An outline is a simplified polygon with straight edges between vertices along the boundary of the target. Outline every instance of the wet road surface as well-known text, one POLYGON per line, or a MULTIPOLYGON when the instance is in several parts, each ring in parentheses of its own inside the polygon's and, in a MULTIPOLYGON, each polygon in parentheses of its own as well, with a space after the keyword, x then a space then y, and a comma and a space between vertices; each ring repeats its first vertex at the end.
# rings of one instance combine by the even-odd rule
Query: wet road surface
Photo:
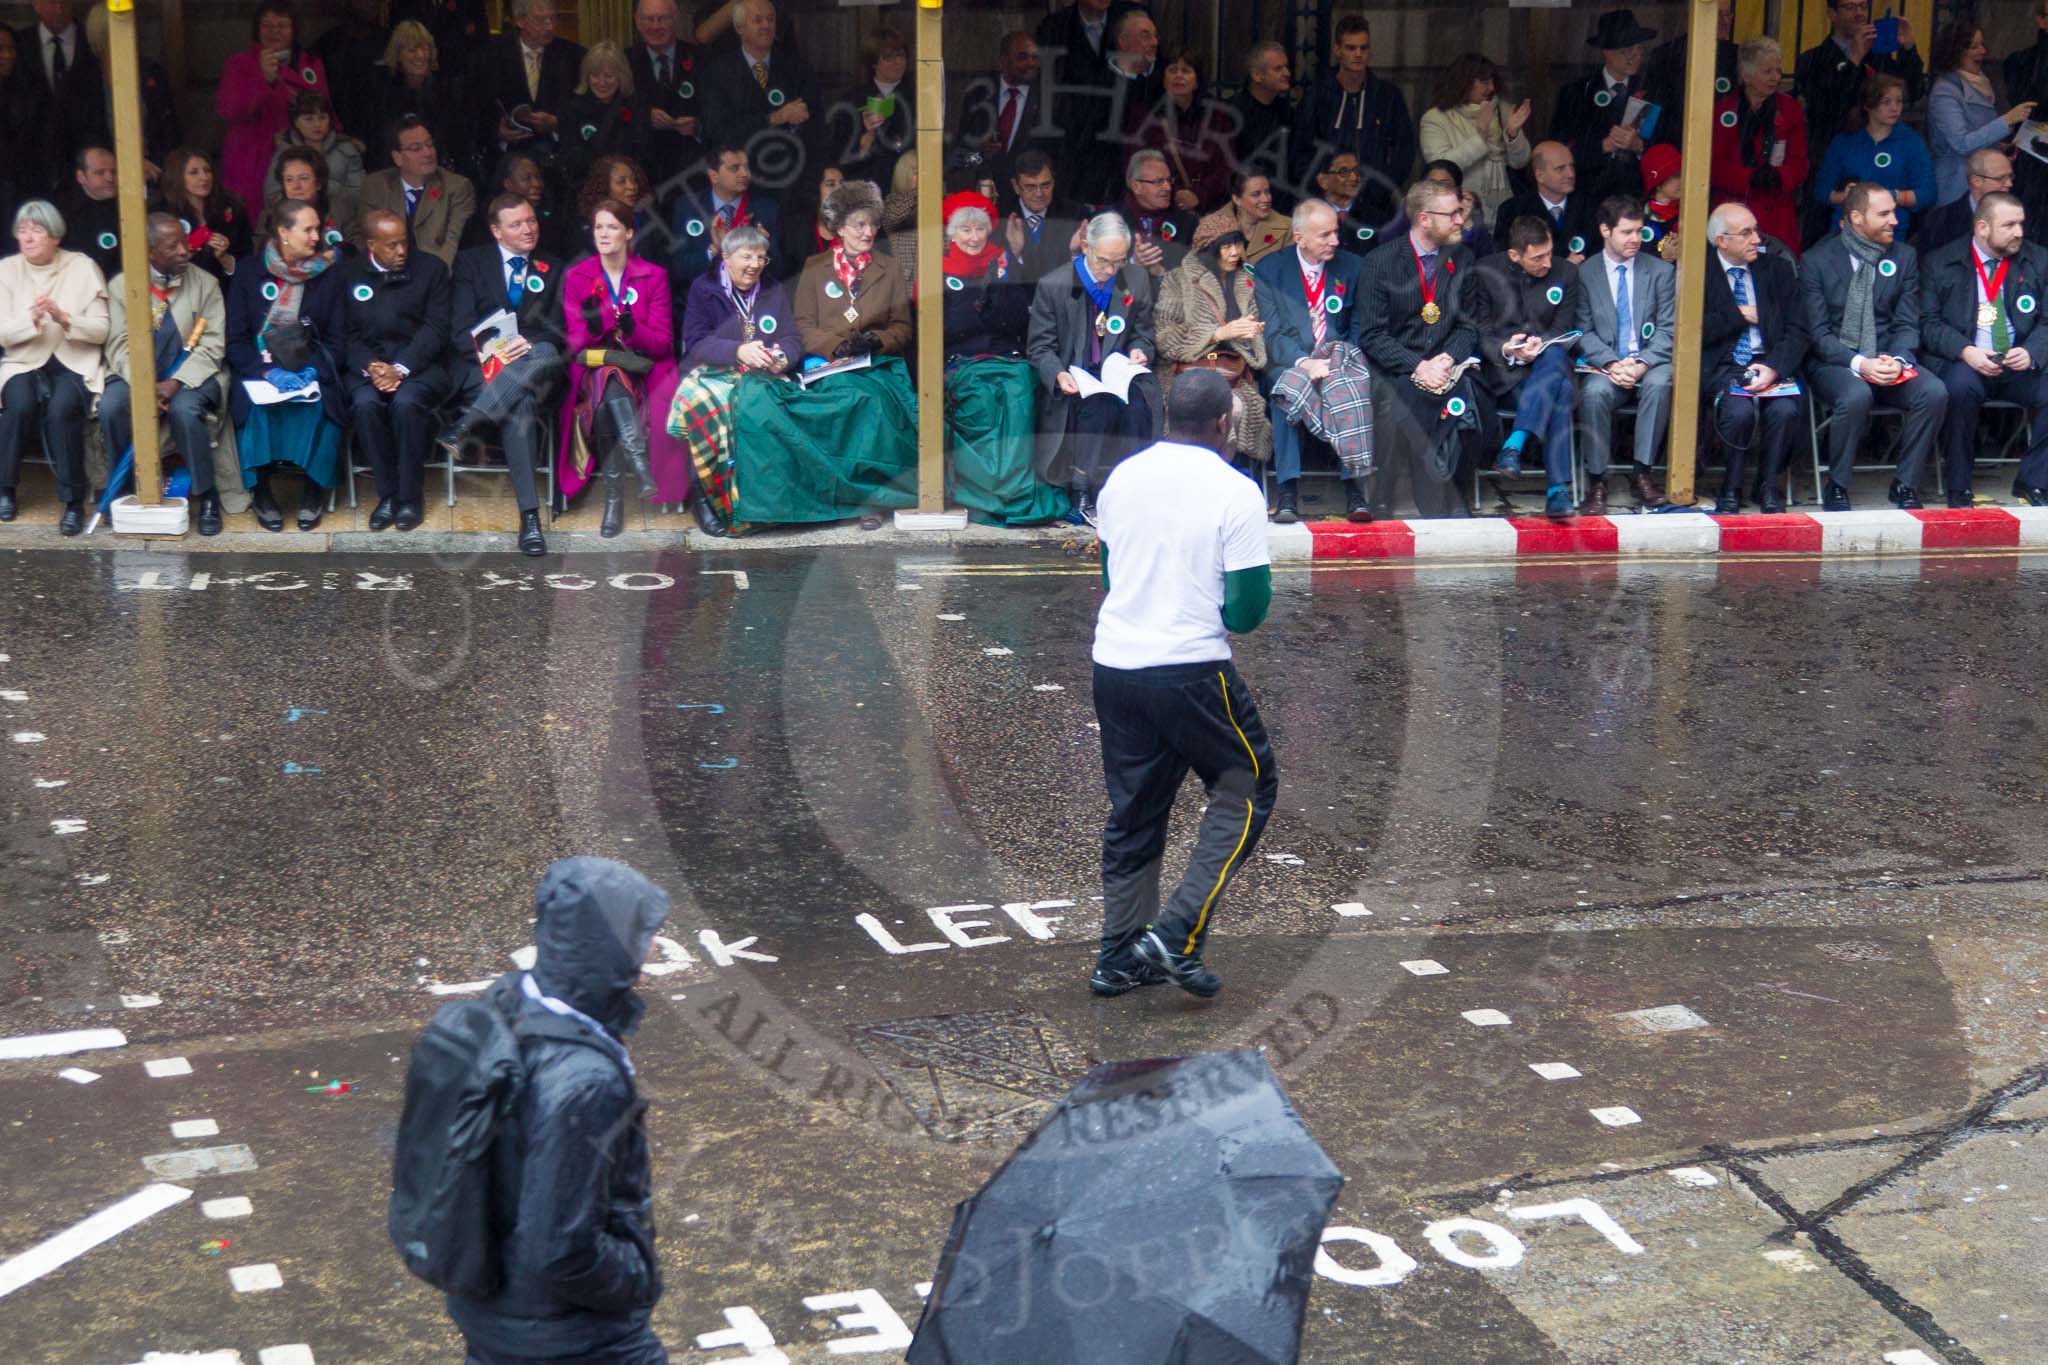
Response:
MULTIPOLYGON (((679 1360, 827 1360, 913 1324, 952 1210, 1091 1061, 1264 1045, 1310 1128, 1347 1175, 1310 1308, 1306 1361, 2038 1360, 2047 1334, 2046 871, 2039 736, 2048 559, 1976 554, 1842 564, 1797 558, 1436 570, 1302 566, 1279 574, 1273 620, 1238 651, 1277 748, 1282 801, 1211 942, 1225 994, 1207 1005, 1163 988, 1108 1002, 1087 995, 1102 801, 1086 659, 1098 584, 1093 562, 1038 548, 1009 554, 769 553, 522 561, 58 553, 9 556, 0 589, 0 1038, 118 1027, 125 1047, 0 1064, 1 1258, 165 1175, 195 1196, 0 1299, 0 1359, 126 1365, 154 1351, 239 1351, 246 1362, 455 1360, 459 1343, 383 1240, 383 1199, 405 1047, 436 1002, 513 966, 538 870, 572 850, 631 860, 676 896, 635 1052, 651 1097, 667 1293, 656 1322, 679 1360), (238 1292, 229 1273, 266 1265, 280 1286, 238 1292)), ((1176 812, 1176 848, 1192 836, 1199 790, 1176 812)))

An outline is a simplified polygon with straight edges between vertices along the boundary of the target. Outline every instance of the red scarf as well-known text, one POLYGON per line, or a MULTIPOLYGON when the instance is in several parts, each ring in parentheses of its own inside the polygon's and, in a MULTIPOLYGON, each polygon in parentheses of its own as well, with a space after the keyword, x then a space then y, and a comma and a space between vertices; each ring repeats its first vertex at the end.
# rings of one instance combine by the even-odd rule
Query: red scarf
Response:
POLYGON ((1647 214, 1661 223, 1668 225, 1675 224, 1678 219, 1682 205, 1682 201, 1662 203, 1653 199, 1645 203, 1647 214))
POLYGON ((965 279, 978 279, 994 270, 1000 275, 1006 270, 1007 260, 1006 255, 991 238, 979 253, 969 254, 952 241, 948 242, 942 261, 942 274, 965 279))
POLYGON ((834 272, 842 286, 851 294, 857 278, 871 263, 872 252, 862 253, 849 264, 841 242, 835 241, 832 247, 832 264, 834 272))

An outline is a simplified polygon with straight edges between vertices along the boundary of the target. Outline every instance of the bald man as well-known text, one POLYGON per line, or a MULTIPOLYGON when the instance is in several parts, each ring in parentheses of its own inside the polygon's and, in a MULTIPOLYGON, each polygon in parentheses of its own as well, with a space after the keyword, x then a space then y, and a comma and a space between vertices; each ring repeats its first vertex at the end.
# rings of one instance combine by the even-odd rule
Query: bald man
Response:
POLYGON ((1579 192, 1572 149, 1559 141, 1544 141, 1533 147, 1529 167, 1535 187, 1506 201, 1497 217, 1493 236, 1495 243, 1506 242, 1517 217, 1535 216, 1551 224, 1554 256, 1575 266, 1581 264, 1588 253, 1598 251, 1600 238, 1595 223, 1597 206, 1590 194, 1579 192))
POLYGON ((424 463, 434 435, 434 413, 450 389, 445 367, 451 312, 449 272, 436 256, 411 247, 404 218, 392 211, 372 209, 362 219, 366 253, 343 268, 344 355, 342 373, 350 395, 353 431, 374 472, 379 500, 367 523, 376 532, 395 524, 401 531, 416 528, 423 518, 424 463))

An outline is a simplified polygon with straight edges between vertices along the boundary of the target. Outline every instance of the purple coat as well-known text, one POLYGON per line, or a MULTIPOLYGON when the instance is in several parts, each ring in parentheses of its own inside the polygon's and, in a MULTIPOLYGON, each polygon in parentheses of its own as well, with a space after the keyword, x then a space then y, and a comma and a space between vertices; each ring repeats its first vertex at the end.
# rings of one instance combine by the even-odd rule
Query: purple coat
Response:
MULTIPOLYGON (((694 279, 688 293, 682 329, 683 371, 705 366, 737 367, 737 349, 743 342, 743 325, 737 309, 722 284, 718 266, 694 279)), ((755 317, 759 333, 756 339, 768 344, 779 343, 794 362, 802 352, 785 286, 764 276, 757 286, 755 317)))
MULTIPOLYGON (((631 255, 627 258, 621 289, 638 293, 631 305, 633 325, 625 346, 655 361, 651 373, 637 383, 641 421, 649 433, 650 464, 656 481, 656 501, 679 503, 687 499, 693 484, 690 460, 682 443, 667 435, 667 417, 678 381, 672 301, 667 275, 661 267, 631 255)), ((590 479, 574 470, 572 455, 577 409, 589 384, 590 372, 582 362, 582 352, 596 344, 599 335, 611 326, 617 314, 602 277, 600 259, 592 254, 568 268, 563 285, 563 305, 569 358, 569 395, 562 411, 558 471, 564 497, 573 497, 590 479), (595 298, 599 322, 594 330, 585 315, 585 301, 595 298)))

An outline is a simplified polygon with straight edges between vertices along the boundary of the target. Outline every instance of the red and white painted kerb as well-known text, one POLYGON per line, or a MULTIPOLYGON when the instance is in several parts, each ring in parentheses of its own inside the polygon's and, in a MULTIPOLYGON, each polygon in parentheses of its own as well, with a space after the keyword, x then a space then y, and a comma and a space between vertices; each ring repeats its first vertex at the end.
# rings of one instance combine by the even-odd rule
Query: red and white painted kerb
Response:
POLYGON ((1670 556, 1757 553, 1868 554, 1960 549, 2013 549, 2048 545, 2048 507, 1901 510, 1887 508, 1830 513, 1720 516, 1689 513, 1553 519, 1537 516, 1371 522, 1318 521, 1269 526, 1269 542, 1274 560, 1501 560, 1548 556, 1670 556))

